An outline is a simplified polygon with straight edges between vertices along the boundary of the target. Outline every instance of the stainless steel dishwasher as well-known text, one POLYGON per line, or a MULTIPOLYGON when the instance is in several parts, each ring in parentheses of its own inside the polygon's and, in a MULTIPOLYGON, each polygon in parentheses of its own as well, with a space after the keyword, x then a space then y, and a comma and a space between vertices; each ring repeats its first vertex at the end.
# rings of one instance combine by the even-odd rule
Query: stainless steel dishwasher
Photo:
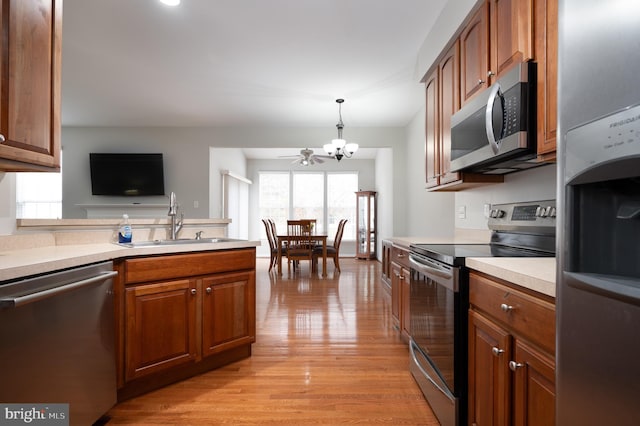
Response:
POLYGON ((113 278, 117 273, 113 269, 112 261, 96 264, 0 284, 0 403, 38 404, 68 403, 70 425, 92 425, 116 403, 116 385, 114 323, 113 278))

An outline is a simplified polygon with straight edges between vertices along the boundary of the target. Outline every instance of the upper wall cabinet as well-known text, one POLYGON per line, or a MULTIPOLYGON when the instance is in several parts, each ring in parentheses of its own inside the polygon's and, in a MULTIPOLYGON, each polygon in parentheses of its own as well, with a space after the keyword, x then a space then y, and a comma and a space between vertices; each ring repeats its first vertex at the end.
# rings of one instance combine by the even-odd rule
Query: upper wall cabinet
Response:
POLYGON ((460 77, 459 54, 459 43, 456 42, 442 55, 437 67, 425 78, 426 114, 426 138, 425 142, 426 162, 426 188, 430 190, 439 190, 444 191, 459 190, 474 186, 503 181, 503 177, 498 175, 483 175, 455 172, 451 172, 451 117, 460 107, 460 88, 459 81, 460 77))
POLYGON ((475 95, 484 89, 488 86, 489 60, 489 51, 488 47, 489 35, 488 31, 489 25, 489 6, 486 2, 482 7, 475 12, 463 29, 460 35, 460 50, 461 64, 460 69, 461 91, 461 103, 463 105, 475 95))
POLYGON ((535 59, 538 64, 537 93, 538 106, 537 117, 537 149, 539 161, 555 161, 556 156, 557 96, 557 78, 558 26, 558 0, 535 0, 535 24, 534 28, 535 38, 534 51, 535 59))
POLYGON ((481 175, 450 171, 450 154, 451 116, 478 93, 486 89, 518 63, 533 60, 537 63, 537 150, 539 161, 554 161, 556 148, 557 86, 557 0, 486 0, 473 10, 422 80, 425 84, 426 116, 425 154, 426 188, 430 190, 459 190, 474 186, 504 181, 503 175, 481 175))
POLYGON ((0 67, 0 171, 58 171, 60 167, 60 138, 61 124, 60 120, 61 78, 62 0, 1 0, 2 8, 0 25, 2 32, 2 53, 0 67))
POLYGON ((532 59, 533 49, 532 43, 533 35, 532 0, 489 0, 473 13, 460 33, 461 65, 461 101, 463 105, 477 93, 485 89, 514 65, 520 62, 532 59))

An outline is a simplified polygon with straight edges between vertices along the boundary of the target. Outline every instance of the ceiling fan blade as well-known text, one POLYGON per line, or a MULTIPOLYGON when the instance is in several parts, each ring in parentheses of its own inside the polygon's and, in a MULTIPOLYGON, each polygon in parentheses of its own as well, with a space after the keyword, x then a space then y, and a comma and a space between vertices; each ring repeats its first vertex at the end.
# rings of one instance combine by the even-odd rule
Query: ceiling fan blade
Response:
POLYGON ((278 156, 278 158, 301 158, 301 156, 299 155, 287 155, 283 156, 278 156))
POLYGON ((314 156, 316 155, 312 156, 312 160, 317 163, 321 164, 325 162, 323 159, 318 156, 314 156))

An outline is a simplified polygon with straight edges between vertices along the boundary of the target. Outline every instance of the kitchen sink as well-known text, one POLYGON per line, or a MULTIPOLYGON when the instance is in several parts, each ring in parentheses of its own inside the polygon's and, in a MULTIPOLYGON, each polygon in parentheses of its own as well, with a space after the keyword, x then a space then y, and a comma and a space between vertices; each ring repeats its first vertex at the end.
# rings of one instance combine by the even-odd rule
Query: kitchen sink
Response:
POLYGON ((240 240, 229 238, 203 238, 199 239, 191 238, 185 238, 181 239, 170 240, 172 239, 160 240, 142 241, 127 243, 119 243, 119 245, 130 247, 143 247, 166 246, 192 244, 203 244, 222 243, 227 242, 240 241, 240 240))

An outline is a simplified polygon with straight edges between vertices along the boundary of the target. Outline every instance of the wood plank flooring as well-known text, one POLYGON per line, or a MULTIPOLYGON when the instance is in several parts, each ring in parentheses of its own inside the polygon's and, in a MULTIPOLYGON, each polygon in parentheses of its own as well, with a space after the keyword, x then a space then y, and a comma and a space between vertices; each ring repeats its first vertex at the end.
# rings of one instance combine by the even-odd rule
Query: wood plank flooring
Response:
POLYGON ((250 358, 155 391, 119 404, 110 411, 108 425, 324 425, 350 424, 439 425, 409 372, 407 348, 392 325, 390 297, 380 279, 380 262, 341 258, 342 273, 334 272, 333 264, 329 261, 327 278, 310 278, 306 263, 290 275, 285 270, 282 278, 267 272, 269 259, 258 259, 257 282, 257 339, 250 358))

